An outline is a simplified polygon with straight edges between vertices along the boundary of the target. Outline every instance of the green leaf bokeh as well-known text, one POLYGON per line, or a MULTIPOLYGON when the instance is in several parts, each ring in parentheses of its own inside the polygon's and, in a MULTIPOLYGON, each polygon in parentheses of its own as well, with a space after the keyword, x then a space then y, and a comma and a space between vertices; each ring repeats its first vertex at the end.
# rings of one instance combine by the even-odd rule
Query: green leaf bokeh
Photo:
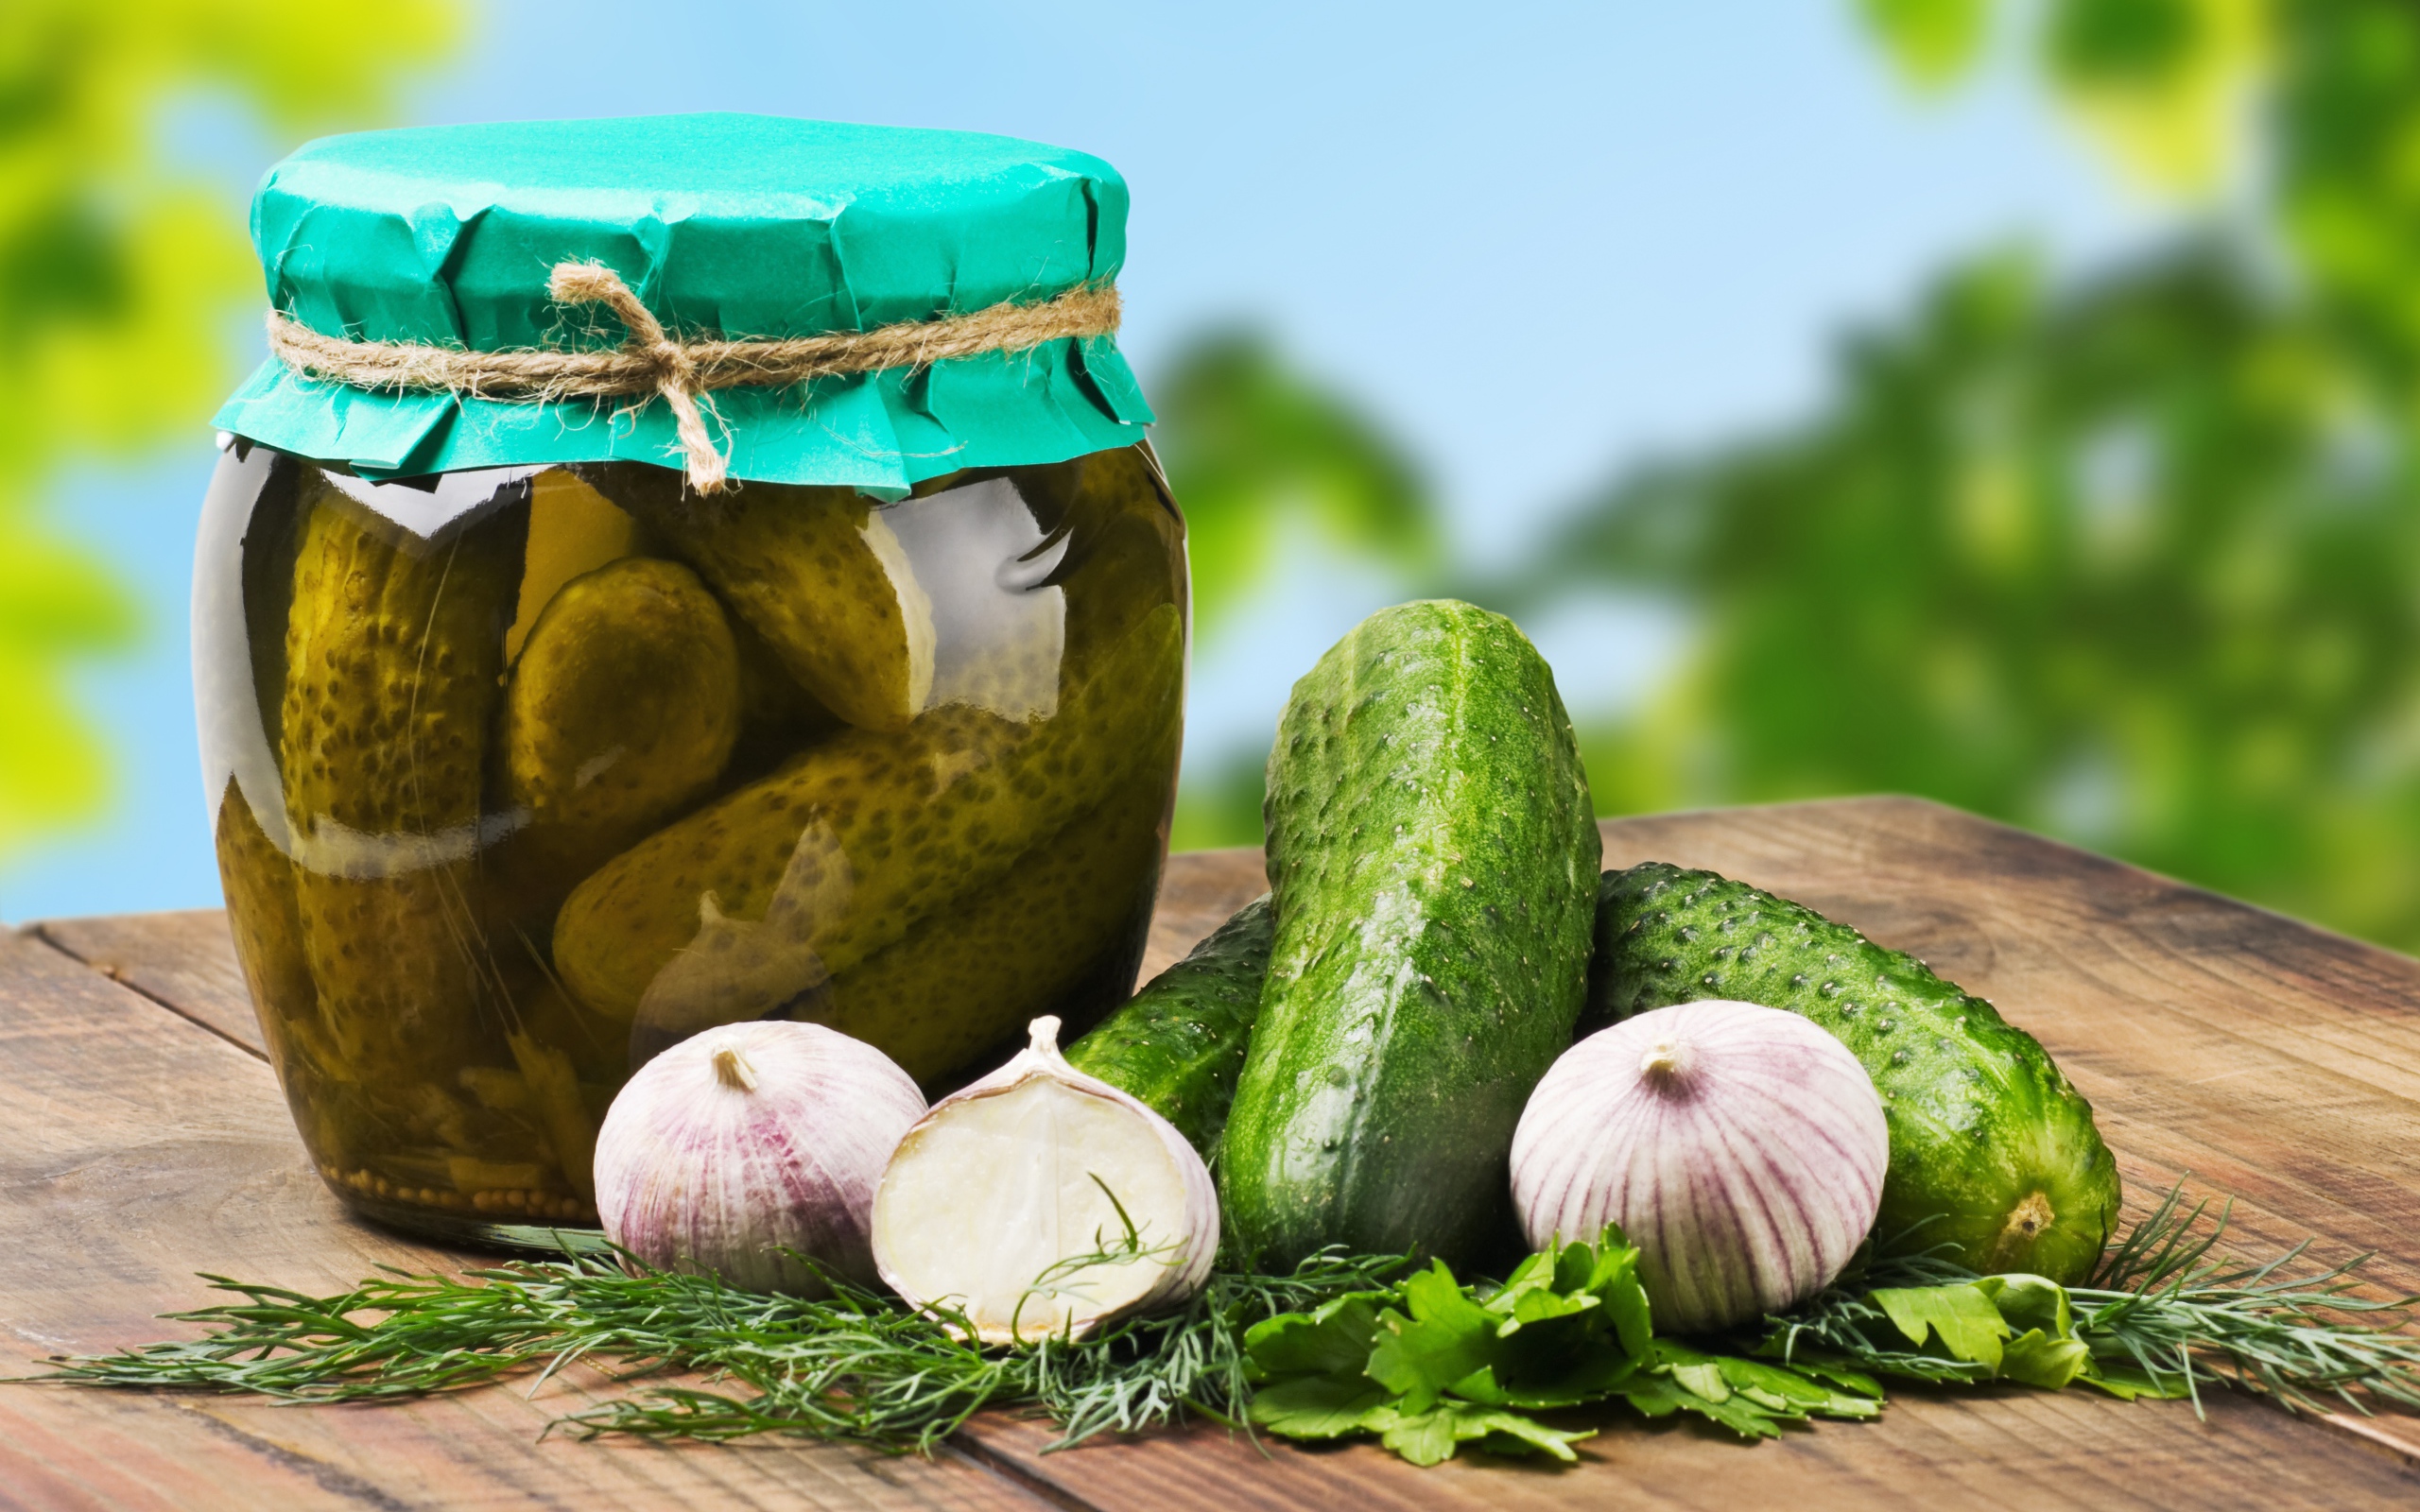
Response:
MULTIPOLYGON (((1608 482, 1511 577, 1475 584, 1408 576, 1408 591, 1453 589, 1522 615, 1591 593, 1643 593, 1679 604, 1694 627, 1688 654, 1639 709, 1578 711, 1600 813, 1890 791, 1921 794, 2069 838, 2174 875, 2406 949, 2420 949, 2420 8, 2384 0, 2061 0, 2013 13, 2029 63, 2122 173, 2174 193, 2222 188, 2197 230, 2131 265, 2053 281, 2021 250, 1982 250, 1943 273, 1896 318, 1844 343, 1830 398, 1810 422, 1625 472, 1608 482)), ((1989 6, 1868 0, 1860 11, 1901 73, 1933 88, 1979 66, 1996 25, 1989 6)), ((1196 814, 1197 833, 1253 839, 1257 783, 1236 772, 1196 814)))
POLYGON ((95 815, 109 796, 108 750, 75 698, 70 676, 84 660, 126 648, 150 626, 105 562, 46 524, 60 473, 78 459, 123 457, 201 431, 234 373, 229 322, 257 300, 258 275, 231 200, 177 161, 162 129, 163 113, 197 97, 236 101, 280 142, 380 116, 394 82, 444 50, 458 25, 449 0, 409 0, 373 7, 330 6, 304 0, 13 0, 0 13, 0 856, 95 815))

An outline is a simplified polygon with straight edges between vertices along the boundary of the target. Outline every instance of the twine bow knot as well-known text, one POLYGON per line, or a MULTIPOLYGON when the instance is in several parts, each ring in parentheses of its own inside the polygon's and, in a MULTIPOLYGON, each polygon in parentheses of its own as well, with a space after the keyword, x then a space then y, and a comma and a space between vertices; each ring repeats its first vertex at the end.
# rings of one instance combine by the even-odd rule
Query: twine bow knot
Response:
POLYGON ((552 267, 548 284, 549 297, 559 303, 603 303, 622 321, 630 334, 624 351, 648 362, 654 369, 657 388, 670 408, 684 458, 690 486, 701 495, 721 491, 727 477, 727 461, 707 433, 700 411, 697 366, 686 349, 669 338, 659 321, 615 272, 597 262, 562 262, 552 267))
POLYGON ((273 309, 267 318, 270 351, 290 369, 307 377, 384 392, 440 392, 507 402, 545 403, 575 397, 661 397, 670 409, 690 486, 702 494, 727 486, 728 462, 708 433, 703 412, 712 390, 740 387, 785 387, 821 377, 926 366, 951 358, 1030 350, 1058 339, 1113 335, 1119 325, 1120 300, 1114 285, 1085 284, 1036 303, 1006 301, 968 313, 898 322, 865 331, 765 340, 676 339, 613 269, 598 263, 564 261, 550 269, 547 294, 560 304, 604 304, 630 333, 622 347, 600 351, 478 351, 402 341, 358 341, 326 335, 273 309))

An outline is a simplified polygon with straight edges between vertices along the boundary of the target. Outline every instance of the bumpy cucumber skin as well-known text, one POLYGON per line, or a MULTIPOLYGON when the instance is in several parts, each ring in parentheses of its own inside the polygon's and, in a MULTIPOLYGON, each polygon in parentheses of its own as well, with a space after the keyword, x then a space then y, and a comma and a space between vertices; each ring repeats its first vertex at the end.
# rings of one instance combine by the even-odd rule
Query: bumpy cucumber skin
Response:
POLYGON ((214 830, 229 926, 270 1060, 307 1146, 319 1162, 341 1164, 357 1159, 367 1124, 354 1113, 355 1099, 335 1078, 359 1082, 362 1072, 332 1054, 324 1032, 299 913, 293 865, 266 834, 249 799, 232 776, 222 790, 214 830))
POLYGON ((1169 1121, 1207 1160, 1217 1158, 1260 1005, 1276 921, 1270 896, 1266 894, 1241 909, 1181 960, 1159 974, 1065 1052, 1071 1065, 1140 1099, 1169 1121))
POLYGON ((953 1082, 1026 1041, 1030 1020, 1046 1013, 1060 1018, 1070 1035, 1081 1033, 1122 997, 1134 979, 1149 925, 1151 885, 1164 856, 1169 791, 1160 765, 1034 847, 997 879, 832 982, 828 1001, 808 1017, 881 1049, 930 1092, 954 1090, 953 1082))
POLYGON ((847 488, 813 488, 750 482, 709 499, 687 493, 681 473, 663 469, 605 468, 588 474, 599 490, 634 514, 700 575, 758 632, 793 677, 820 701, 854 726, 901 730, 923 710, 932 683, 935 647, 932 609, 876 505, 847 488))
POLYGON ((1590 1018, 1622 1019, 1657 1006, 1707 998, 1742 1000, 1798 1013, 1836 1035, 1865 1065, 1883 1099, 1891 1136, 1890 1164, 1875 1234, 1879 1242, 1915 1250, 1954 1244, 1963 1263, 1985 1273, 2023 1271, 2074 1285, 2093 1271, 2119 1210, 2120 1178, 2085 1102, 2033 1037, 2004 1022, 1991 1005, 1943 980, 1911 955, 1884 948, 1803 906, 1715 873, 1648 863, 1601 878, 1590 988, 1590 1018))
POLYGON ((659 558, 627 557, 567 581, 538 617, 510 676, 506 697, 505 754, 509 799, 527 815, 527 843, 540 863, 527 885, 548 912, 587 873, 696 801, 714 784, 731 755, 740 724, 740 670, 736 644, 719 606, 689 569, 659 558))
POLYGON ((1431 600, 1379 611, 1348 633, 1295 688, 1270 760, 1266 816, 1276 929, 1264 997, 1222 1143, 1223 1209, 1239 1252, 1281 1267, 1333 1243, 1362 1252, 1422 1251, 1465 1264, 1499 1236, 1509 1211, 1505 1170, 1514 1127, 1534 1084, 1566 1045, 1582 1005, 1600 844, 1573 733, 1547 666, 1511 621, 1462 603, 1431 600))
POLYGON ((525 515, 508 509, 435 542, 408 547, 309 469, 301 492, 305 514, 287 628, 280 754, 288 820, 301 861, 294 877, 302 938, 332 1051, 351 1066, 392 1076, 443 1078, 484 1036, 477 1013, 478 904, 472 850, 481 808, 484 757, 501 696, 502 640, 519 576, 525 515))
POLYGON ((900 939, 913 926, 1003 875, 1028 850, 1156 764, 1164 781, 1181 714, 1183 644, 1182 610, 1163 603, 1095 663, 1086 681, 1064 690, 1057 717, 1034 727, 959 706, 935 710, 897 734, 852 729, 810 749, 779 771, 652 834, 582 882, 563 906, 554 934, 555 964, 577 996, 597 1013, 631 1021, 664 971, 685 953, 704 970, 721 956, 736 974, 698 988, 719 1017, 665 1024, 686 1032, 774 1011, 900 939))

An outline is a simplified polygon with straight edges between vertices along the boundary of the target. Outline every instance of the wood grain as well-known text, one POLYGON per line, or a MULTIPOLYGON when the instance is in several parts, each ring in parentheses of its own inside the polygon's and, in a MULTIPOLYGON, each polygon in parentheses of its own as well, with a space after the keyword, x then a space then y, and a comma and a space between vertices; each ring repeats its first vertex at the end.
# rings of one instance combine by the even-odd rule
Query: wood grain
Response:
POLYGON ((1304 1507, 1554 1512, 1574 1508, 1832 1509, 2028 1506, 2327 1509, 2410 1506, 2420 1486, 2399 1455, 2343 1445, 2335 1435, 2254 1400, 2214 1400, 2206 1425, 2176 1403, 2122 1404, 2084 1392, 2049 1394, 2013 1389, 1956 1398, 1900 1392, 1878 1423, 1828 1423, 1754 1446, 1690 1423, 1644 1423, 1620 1409, 1595 1420, 1604 1431, 1580 1447, 1583 1463, 1564 1471, 1523 1461, 1461 1458, 1425 1471, 1367 1445, 1311 1451, 1234 1437, 1215 1429, 1040 1456, 1049 1432, 1034 1424, 986 1423, 986 1443, 1025 1456, 1064 1492, 1099 1506, 1212 1512, 1304 1507))
POLYGON ((259 1057, 267 1052, 223 910, 210 909, 122 916, 99 916, 42 921, 26 927, 28 932, 103 973, 259 1057))
MULTIPOLYGON (((1059 1505, 1246 1508, 1328 1505, 1555 1508, 1573 1506, 1949 1506, 2044 1497, 2106 1506, 2412 1505, 2420 1435, 2392 1418, 2346 1434, 2237 1397, 2213 1400, 2206 1424, 2184 1405, 1998 1390, 1898 1393, 1879 1424, 1829 1424, 1754 1448, 1690 1427, 1610 1417, 1574 1471, 1460 1461, 1424 1473, 1370 1448, 1265 1450, 1207 1430, 1046 1455, 1046 1425, 986 1418, 966 1435, 966 1451, 1010 1479, 908 1460, 868 1467, 779 1445, 702 1450, 527 1441, 545 1412, 499 1391, 406 1409, 297 1411, 219 1400, 0 1395, 0 1459, 33 1458, 0 1492, 44 1505, 177 1504, 163 1462, 260 1477, 261 1498, 402 1504, 466 1499, 515 1506, 544 1496, 632 1505, 705 1483, 740 1505, 787 1494, 817 1505, 978 1504, 1029 1490, 1059 1505)), ((2042 1039, 2094 1103, 2138 1207, 2187 1169, 2200 1188, 2234 1194, 2243 1247, 2269 1251, 2311 1235, 2329 1258, 2377 1248, 2382 1280, 2420 1288, 2420 963, 1929 803, 1877 799, 1612 821, 1604 827, 1608 867, 1653 858, 1715 868, 1793 897, 1922 955, 2042 1039)), ((315 1189, 262 1068, 233 1046, 259 1043, 224 935, 212 915, 45 922, 46 964, 0 955, 0 1058, 13 1096, 0 1114, 0 1211, 17 1220, 58 1296, 29 1327, 88 1346, 157 1332, 139 1314, 193 1298, 181 1271, 196 1263, 308 1284, 349 1279, 375 1254, 441 1259, 360 1228, 315 1189), (107 1199, 33 1186, 19 1166, 28 1133, 62 1124, 107 1199), (21 996, 63 993, 76 979, 40 1056, 18 1051, 21 996), (106 1098, 84 1082, 95 1067, 121 1090, 106 1098)), ((1265 886, 1256 851, 1172 857, 1144 972, 1156 972, 1265 886)))
MULTIPOLYGON (((44 1355, 117 1348, 170 1333, 152 1314, 211 1300, 193 1270, 207 1269, 308 1289, 337 1290, 383 1264, 455 1269, 473 1257, 404 1243, 347 1217, 307 1165, 267 1065, 31 936, 0 937, 0 1230, 10 1235, 10 1262, 0 1269, 0 1316, 12 1374, 44 1355)), ((901 1460, 847 1449, 767 1442, 735 1454, 707 1446, 588 1445, 537 1437, 549 1419, 586 1400, 594 1383, 572 1383, 534 1403, 511 1390, 486 1390, 389 1408, 302 1410, 231 1399, 134 1395, 18 1385, 0 1387, 0 1505, 148 1508, 299 1506, 650 1507, 696 1503, 736 1507, 888 1509, 1036 1507, 1029 1492, 964 1460, 901 1460)), ((164 972, 191 949, 191 931, 163 930, 164 972)))
POLYGON ((1145 982, 1183 956, 1241 907, 1268 889, 1261 851, 1251 849, 1229 849, 1183 853, 1170 857, 1162 885, 1139 979, 1145 982))

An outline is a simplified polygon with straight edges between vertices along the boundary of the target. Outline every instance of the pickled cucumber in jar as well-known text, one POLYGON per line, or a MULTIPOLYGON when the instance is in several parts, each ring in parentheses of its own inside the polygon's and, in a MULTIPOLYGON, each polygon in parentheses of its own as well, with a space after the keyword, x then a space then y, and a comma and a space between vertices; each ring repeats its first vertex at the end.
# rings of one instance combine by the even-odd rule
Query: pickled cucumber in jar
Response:
MULTIPOLYGON (((1157 870, 1182 698, 1183 613, 1172 561, 1175 524, 1148 472, 1116 455, 1039 470, 1032 479, 977 478, 890 507, 890 531, 937 611, 935 706, 898 731, 849 729, 600 868, 566 902, 555 933, 556 965, 577 998, 598 1014, 630 1019, 638 1059, 712 1024, 775 1013, 838 1022, 845 1003, 849 1027, 932 1080, 961 1069, 1022 1023, 1031 977, 941 1013, 985 1028, 943 1037, 862 1006, 885 993, 852 986, 860 968, 913 933, 929 968, 977 977, 989 946, 967 919, 1025 885, 1056 897, 1067 881, 1026 881, 1089 833, 1075 822, 1105 807, 1150 814, 1140 842, 1097 874, 1119 881, 1110 896, 1148 895, 1157 870), (1111 804, 1142 773, 1157 799, 1111 804)), ((1093 957, 1098 941, 1080 928, 1071 936, 1093 957)), ((1078 1022, 1103 1009, 1077 1005, 1078 1022)))
POLYGON ((496 854, 494 894, 510 927, 543 933, 572 888, 595 869, 695 803, 713 788, 730 759, 741 727, 742 681, 737 645, 720 605, 687 568, 656 558, 630 555, 564 582, 537 617, 509 675, 504 702, 502 757, 508 817, 516 827, 496 854))
POLYGON ((226 438, 197 545, 196 701, 231 934, 299 1132, 328 1185, 354 1213, 447 1240, 546 1246, 596 1221, 591 1165, 598 1123, 636 1064, 701 1027, 771 1014, 821 1021, 883 1049, 936 1092, 981 1073, 1045 1012, 1079 1030, 1130 990, 1164 853, 1182 727, 1187 613, 1183 523, 1143 439, 1150 415, 1114 341, 1126 185, 1096 158, 1004 138, 723 115, 425 129, 320 139, 264 178, 252 216, 269 295, 270 357, 218 415, 226 438), (483 214, 429 221, 426 206, 476 203, 483 214))
POLYGON ((586 1220, 595 1125, 634 1064, 703 1026, 769 1014, 814 1019, 877 1044, 936 1091, 975 1072, 1038 1012, 1086 1022, 1129 988, 1163 850, 1181 720, 1184 618, 1178 524, 1144 459, 1123 452, 1040 469, 976 475, 891 504, 866 503, 898 548, 888 569, 934 607, 925 706, 894 729, 848 723, 775 655, 764 614, 728 598, 650 523, 611 502, 644 490, 543 472, 424 537, 372 505, 393 487, 301 468, 280 537, 266 501, 253 545, 282 552, 276 573, 256 568, 245 617, 276 640, 250 655, 280 787, 270 823, 231 781, 218 811, 222 874, 265 1031, 315 1157, 355 1204, 386 1219, 434 1208, 477 1228, 586 1220))
POLYGON ((317 990, 320 1026, 343 1079, 443 1077, 467 1047, 488 1036, 477 1004, 481 952, 476 890, 484 768, 501 692, 503 638, 520 570, 520 511, 500 507, 425 540, 354 500, 328 473, 311 469, 302 482, 302 532, 285 629, 285 683, 281 723, 286 827, 296 849, 294 882, 303 956, 317 990))
POLYGON ((741 616, 797 684, 845 722, 867 730, 900 730, 926 707, 932 694, 937 633, 933 604, 890 524, 890 511, 848 489, 746 485, 710 498, 685 490, 681 475, 662 469, 613 470, 594 473, 596 482, 702 576, 741 616))

